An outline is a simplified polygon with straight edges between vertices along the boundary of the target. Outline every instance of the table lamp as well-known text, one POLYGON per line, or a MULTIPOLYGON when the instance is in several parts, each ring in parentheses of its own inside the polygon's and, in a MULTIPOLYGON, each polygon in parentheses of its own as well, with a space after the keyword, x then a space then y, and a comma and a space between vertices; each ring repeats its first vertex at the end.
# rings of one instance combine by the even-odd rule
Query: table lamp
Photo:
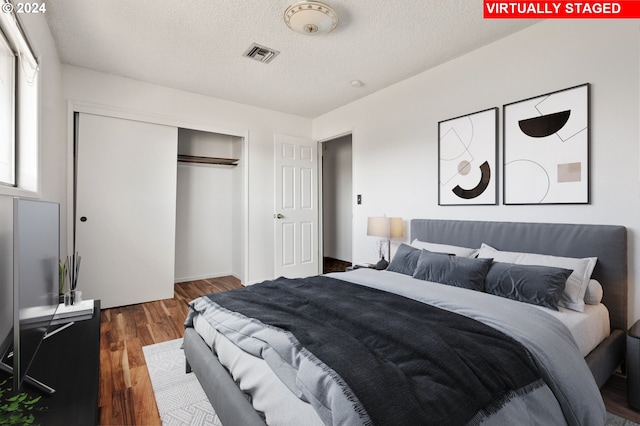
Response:
MULTIPOLYGON (((390 260, 391 255, 390 240, 392 238, 399 238, 403 237, 403 226, 401 217, 369 217, 367 225, 367 235, 381 238, 386 241, 387 247, 388 259, 390 260)), ((380 270, 384 269, 388 266, 388 262, 385 258, 383 251, 380 248, 380 259, 376 265, 376 269, 380 270)))

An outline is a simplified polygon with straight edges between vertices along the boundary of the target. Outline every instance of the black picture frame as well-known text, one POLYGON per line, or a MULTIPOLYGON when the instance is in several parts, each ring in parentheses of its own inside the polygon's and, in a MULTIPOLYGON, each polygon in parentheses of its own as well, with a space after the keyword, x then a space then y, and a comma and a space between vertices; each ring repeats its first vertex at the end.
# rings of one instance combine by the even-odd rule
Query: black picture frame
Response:
POLYGON ((498 106, 438 122, 438 205, 442 206, 451 205, 498 205, 498 172, 497 168, 498 160, 498 106))
POLYGON ((503 105, 503 204, 508 205, 559 204, 590 204, 590 83, 580 85, 503 105))

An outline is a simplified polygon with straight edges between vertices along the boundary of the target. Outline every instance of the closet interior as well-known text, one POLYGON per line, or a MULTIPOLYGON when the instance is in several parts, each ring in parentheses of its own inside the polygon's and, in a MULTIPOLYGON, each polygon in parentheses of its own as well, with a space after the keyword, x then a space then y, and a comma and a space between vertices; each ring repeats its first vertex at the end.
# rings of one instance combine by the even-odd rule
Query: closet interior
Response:
POLYGON ((182 128, 178 128, 178 137, 175 258, 175 283, 221 276, 232 275, 242 279, 243 263, 242 213, 243 193, 243 137, 182 128))

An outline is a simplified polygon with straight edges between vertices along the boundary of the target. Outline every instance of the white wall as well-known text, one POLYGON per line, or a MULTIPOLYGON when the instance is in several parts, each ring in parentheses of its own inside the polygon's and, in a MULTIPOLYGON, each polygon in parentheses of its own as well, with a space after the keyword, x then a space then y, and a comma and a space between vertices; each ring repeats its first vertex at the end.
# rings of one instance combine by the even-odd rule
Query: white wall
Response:
POLYGON ((247 155, 245 151, 244 139, 235 137, 232 146, 232 150, 231 157, 239 159, 238 164, 235 168, 232 175, 232 186, 234 190, 231 209, 236 214, 232 214, 232 236, 234 252, 232 259, 232 270, 234 274, 240 276, 244 268, 244 252, 249 251, 244 246, 244 226, 243 217, 237 213, 243 211, 243 203, 245 199, 245 170, 247 162, 247 155), (237 250, 242 249, 242 254, 237 250))
POLYGON ((226 129, 248 133, 248 152, 241 155, 249 163, 249 230, 248 277, 242 277, 246 284, 273 278, 274 270, 273 248, 274 244, 273 219, 274 206, 273 134, 277 133, 310 138, 312 120, 305 118, 226 101, 76 67, 63 65, 63 88, 65 97, 74 102, 100 105, 109 108, 165 118, 170 117, 183 123, 193 123, 196 129, 198 125, 226 129))
MULTIPOLYGON (((407 221, 412 218, 466 219, 545 222, 569 222, 625 225, 629 231, 629 322, 640 317, 640 267, 640 252, 636 249, 640 242, 640 155, 639 151, 640 47, 639 24, 635 21, 571 21, 549 20, 535 25, 504 39, 326 114, 313 120, 313 138, 321 140, 353 130, 353 164, 354 194, 363 194, 363 205, 354 205, 354 256, 357 261, 375 260, 375 242, 366 235, 366 216, 385 213, 390 216, 401 216, 407 221), (437 122, 446 119, 581 84, 591 82, 591 205, 439 207, 437 197, 437 122)), ((502 138, 500 134, 500 161, 502 165, 502 138)))
POLYGON ((323 216, 322 220, 323 234, 323 256, 350 262, 352 261, 352 151, 351 134, 328 141, 322 143, 322 198, 323 216))
MULTIPOLYGON (((44 15, 20 15, 26 31, 36 51, 40 65, 40 108, 39 149, 39 188, 38 195, 42 200, 61 202, 61 219, 66 213, 66 150, 64 126, 64 105, 61 89, 61 66, 44 15)), ((12 196, 33 196, 33 194, 0 187, 0 339, 3 339, 12 325, 13 275, 13 219, 12 196)), ((61 256, 66 255, 66 222, 62 219, 61 228, 61 256)))
MULTIPOLYGON (((42 200, 61 202, 61 218, 66 216, 66 155, 64 105, 61 89, 61 66, 44 15, 39 15, 21 15, 22 22, 31 41, 35 48, 40 64, 40 101, 39 156, 39 196, 42 200)), ((12 196, 33 196, 33 194, 24 194, 19 190, 0 189, 0 339, 4 338, 7 327, 7 321, 11 321, 12 283, 12 252, 13 248, 12 221, 12 196)), ((62 219, 61 228, 61 256, 66 255, 66 222, 62 219)))

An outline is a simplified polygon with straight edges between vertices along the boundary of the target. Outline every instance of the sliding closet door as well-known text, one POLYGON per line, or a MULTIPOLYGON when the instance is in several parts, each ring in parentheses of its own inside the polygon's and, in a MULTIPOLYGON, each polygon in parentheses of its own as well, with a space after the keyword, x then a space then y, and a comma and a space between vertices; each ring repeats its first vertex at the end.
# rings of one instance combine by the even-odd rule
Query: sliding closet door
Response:
POLYGON ((125 305, 173 297, 174 273, 177 149, 177 128, 142 122, 81 113, 76 124, 77 168, 75 225, 76 233, 76 249, 82 257, 77 289, 83 290, 83 298, 101 299, 103 308, 125 305))

